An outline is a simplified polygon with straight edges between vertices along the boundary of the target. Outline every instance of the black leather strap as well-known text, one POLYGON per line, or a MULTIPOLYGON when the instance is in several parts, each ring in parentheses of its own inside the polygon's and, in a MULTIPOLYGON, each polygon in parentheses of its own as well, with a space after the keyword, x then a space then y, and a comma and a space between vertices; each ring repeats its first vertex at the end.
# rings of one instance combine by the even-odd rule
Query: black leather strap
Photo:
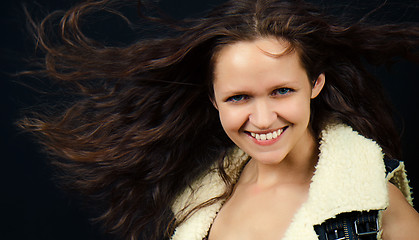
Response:
POLYGON ((313 226, 319 238, 319 240, 376 240, 379 231, 378 218, 378 213, 377 209, 372 211, 342 213, 336 216, 336 218, 329 219, 320 225, 313 226))

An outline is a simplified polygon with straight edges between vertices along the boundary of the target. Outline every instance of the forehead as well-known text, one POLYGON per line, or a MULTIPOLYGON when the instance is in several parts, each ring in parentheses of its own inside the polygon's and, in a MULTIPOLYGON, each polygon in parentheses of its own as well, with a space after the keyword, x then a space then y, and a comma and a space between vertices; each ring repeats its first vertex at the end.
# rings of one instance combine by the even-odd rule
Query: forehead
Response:
POLYGON ((293 50, 289 42, 281 39, 271 38, 261 38, 251 41, 242 41, 227 45, 220 49, 214 59, 214 85, 219 85, 222 81, 223 85, 230 84, 234 84, 235 87, 239 85, 245 85, 253 81, 260 82, 273 81, 277 82, 284 81, 292 81, 305 75, 305 71, 301 65, 297 51, 293 50))
POLYGON ((237 48, 241 48, 243 49, 248 48, 248 49, 252 48, 257 51, 271 57, 276 58, 290 53, 294 51, 294 47, 292 46, 290 42, 286 41, 285 39, 272 37, 260 37, 253 40, 244 40, 223 45, 216 51, 213 58, 216 63, 219 59, 221 55, 225 55, 225 53, 232 49, 237 48))

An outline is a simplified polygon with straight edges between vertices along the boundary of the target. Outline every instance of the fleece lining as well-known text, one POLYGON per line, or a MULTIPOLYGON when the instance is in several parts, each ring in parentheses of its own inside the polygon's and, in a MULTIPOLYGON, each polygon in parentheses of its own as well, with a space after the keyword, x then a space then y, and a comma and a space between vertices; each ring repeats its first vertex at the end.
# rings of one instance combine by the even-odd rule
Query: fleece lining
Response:
MULTIPOLYGON (((284 235, 283 240, 317 240, 318 236, 315 232, 313 226, 319 224, 343 212, 377 210, 385 209, 389 204, 387 185, 387 181, 393 182, 404 194, 407 200, 412 203, 410 191, 403 163, 394 171, 386 176, 383 154, 377 143, 360 135, 347 125, 339 124, 333 124, 326 127, 321 133, 320 150, 319 158, 309 191, 308 199, 295 214, 291 223, 284 235)), ((226 186, 215 168, 199 179, 179 196, 172 207, 174 214, 185 212, 206 201, 222 194, 226 186)), ((193 212, 175 231, 172 240, 202 240, 207 234, 217 214, 224 202, 220 201, 193 212)), ((239 149, 232 152, 230 157, 237 160, 226 171, 236 182, 238 180, 241 170, 248 160, 248 155, 239 149)))

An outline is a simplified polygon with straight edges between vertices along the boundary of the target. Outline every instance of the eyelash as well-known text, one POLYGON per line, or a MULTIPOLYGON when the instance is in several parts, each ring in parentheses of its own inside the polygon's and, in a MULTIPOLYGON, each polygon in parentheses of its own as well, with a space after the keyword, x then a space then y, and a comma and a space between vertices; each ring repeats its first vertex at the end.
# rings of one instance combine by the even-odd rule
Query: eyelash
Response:
POLYGON ((234 103, 241 102, 248 99, 248 96, 243 94, 244 95, 237 95, 229 97, 226 101, 227 102, 232 102, 234 103), (241 98, 239 99, 234 99, 236 98, 241 98))
MULTIPOLYGON (((243 94, 239 95, 237 95, 229 97, 226 101, 226 102, 230 102, 237 103, 242 102, 250 98, 248 97, 250 96, 243 94)), ((289 94, 289 93, 294 91, 293 89, 289 88, 277 88, 279 89, 275 89, 271 94, 273 96, 281 96, 289 94), (284 91, 286 92, 283 92, 284 91)))
POLYGON ((285 95, 289 94, 289 93, 294 91, 293 89, 289 88, 277 88, 279 89, 275 89, 272 93, 272 95, 285 95), (279 93, 281 91, 285 91, 283 90, 287 91, 284 93, 279 93), (278 93, 279 94, 275 94, 277 91, 278 93))

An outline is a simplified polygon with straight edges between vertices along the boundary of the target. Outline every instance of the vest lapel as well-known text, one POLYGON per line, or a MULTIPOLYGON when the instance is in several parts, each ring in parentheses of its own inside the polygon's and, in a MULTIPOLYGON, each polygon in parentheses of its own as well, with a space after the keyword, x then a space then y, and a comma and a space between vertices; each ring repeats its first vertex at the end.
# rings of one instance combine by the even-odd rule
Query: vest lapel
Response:
POLYGON ((381 149, 374 141, 367 139, 351 129, 349 126, 338 124, 336 125, 330 125, 322 132, 321 139, 319 160, 310 187, 308 200, 304 203, 294 217, 292 222, 285 235, 284 240, 311 239, 313 240, 318 239, 313 226, 321 223, 327 219, 334 217, 339 213, 346 212, 379 209, 387 208, 388 202, 387 187, 385 177, 385 168, 381 149))
MULTIPOLYGON (((173 212, 176 214, 180 212, 187 212, 203 202, 221 195, 225 190, 225 184, 219 175, 215 167, 202 177, 198 179, 195 183, 184 191, 177 199, 172 207, 173 212)), ((174 240, 201 240, 207 235, 212 223, 221 207, 224 202, 218 202, 209 206, 202 208, 195 212, 184 222, 180 226, 176 228, 175 232, 171 239, 174 240)), ((234 148, 228 158, 233 160, 227 169, 226 167, 226 172, 234 181, 238 180, 241 171, 248 159, 248 155, 238 148, 234 148)))

